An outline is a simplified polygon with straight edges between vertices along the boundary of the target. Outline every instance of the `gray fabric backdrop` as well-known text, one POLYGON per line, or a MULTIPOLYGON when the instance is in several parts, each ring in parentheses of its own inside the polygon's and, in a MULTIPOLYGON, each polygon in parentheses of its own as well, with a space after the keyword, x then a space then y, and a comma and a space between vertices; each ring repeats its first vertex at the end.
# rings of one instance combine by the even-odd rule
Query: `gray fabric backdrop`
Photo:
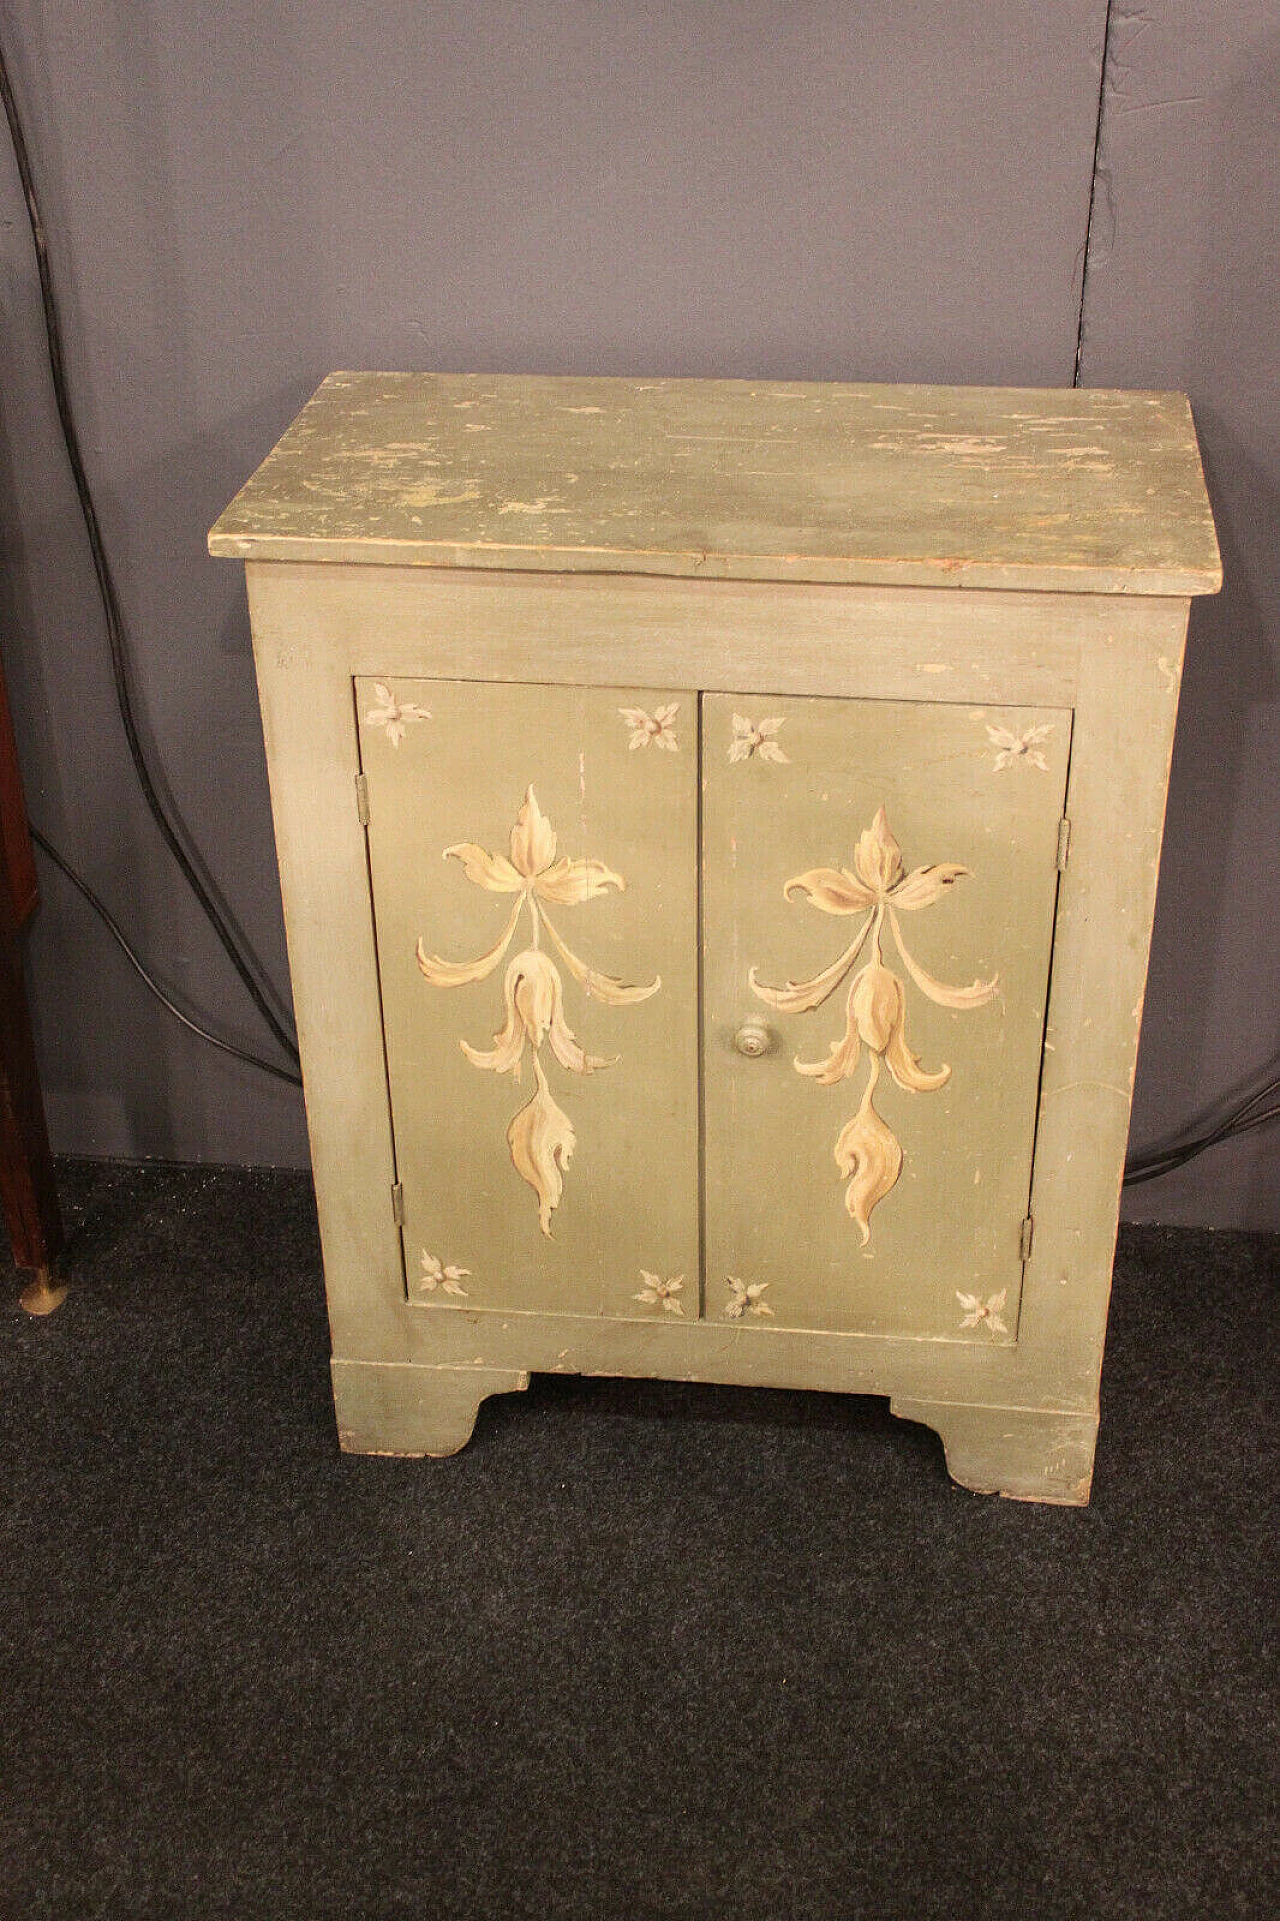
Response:
MULTIPOLYGON (((204 530, 325 372, 339 366, 1070 384, 1074 371, 1107 8, 1104 0, 704 0, 523 0, 306 0, 9 0, 1 24, 46 203, 79 419, 129 625, 144 726, 209 866, 278 981, 286 972, 243 592, 235 567, 205 557, 204 530)), ((1280 4, 1174 1, 1140 10, 1113 5, 1083 343, 1085 384, 1186 388, 1196 406, 1229 575, 1225 594, 1197 611, 1177 752, 1134 1139, 1160 1137, 1230 1092, 1280 1048, 1275 843, 1279 807, 1280 407, 1274 377, 1280 4)), ((0 152, 0 626, 34 817, 103 892, 170 984, 242 1039, 258 1040, 253 1014, 160 845, 137 794, 113 705, 103 632, 43 365, 34 267, 11 156, 0 152)), ((193 1042, 154 1005, 78 898, 46 870, 45 901, 30 947, 39 1041, 56 1146, 85 1153, 296 1163, 306 1154, 300 1097, 193 1042)), ((1280 1129, 1134 1193, 1129 1210, 1143 1218, 1280 1226, 1280 1129)))

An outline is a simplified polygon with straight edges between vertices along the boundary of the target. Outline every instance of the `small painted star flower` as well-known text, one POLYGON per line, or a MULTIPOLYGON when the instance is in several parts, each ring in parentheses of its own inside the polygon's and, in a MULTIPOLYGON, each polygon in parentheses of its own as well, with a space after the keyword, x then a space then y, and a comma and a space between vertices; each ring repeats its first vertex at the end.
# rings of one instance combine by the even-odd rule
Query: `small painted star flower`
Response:
POLYGON ((988 725, 986 731, 991 744, 998 749, 994 762, 994 770, 999 771, 1012 765, 1020 759, 1042 771, 1048 771, 1048 764, 1039 746, 1054 730, 1054 723, 1030 726, 1020 736, 1003 727, 988 725))
POLYGON ((739 1319, 747 1312, 759 1317, 773 1317, 773 1308, 760 1298, 771 1283, 765 1282, 747 1283, 737 1277, 726 1276, 727 1284, 730 1290, 730 1298, 724 1309, 726 1318, 739 1319))
POLYGON ((984 1302, 977 1296, 957 1291, 956 1297, 965 1312, 960 1326, 964 1329, 985 1325, 991 1335, 1006 1334, 1010 1331, 1002 1317, 1008 1290, 1002 1290, 984 1302))
POLYGON ((684 1275, 664 1280, 656 1274, 641 1270, 641 1278, 645 1286, 631 1298, 647 1305, 661 1305, 665 1311, 684 1316, 684 1306, 676 1297, 684 1288, 684 1275))
POLYGON ((469 1292, 460 1285, 462 1278, 470 1276, 470 1270, 453 1265, 446 1265, 423 1249, 421 1257, 422 1271, 417 1284, 421 1292, 430 1293, 439 1288, 449 1295, 467 1297, 469 1292))
POLYGON ((677 752, 679 746, 673 730, 680 703, 671 703, 655 709, 652 716, 640 708, 622 708, 619 712, 630 730, 629 749, 646 748, 651 742, 660 749, 677 752))
POLYGON ((406 722, 431 719, 430 712, 415 702, 399 702, 384 683, 375 683, 374 689, 379 705, 369 710, 364 717, 367 725, 384 727, 391 747, 397 748, 406 735, 406 722))
POLYGON ((729 762, 741 761, 758 755, 760 760, 787 764, 790 758, 782 749, 775 738, 786 717, 768 718, 755 722, 735 712, 732 717, 733 736, 728 755, 729 762))

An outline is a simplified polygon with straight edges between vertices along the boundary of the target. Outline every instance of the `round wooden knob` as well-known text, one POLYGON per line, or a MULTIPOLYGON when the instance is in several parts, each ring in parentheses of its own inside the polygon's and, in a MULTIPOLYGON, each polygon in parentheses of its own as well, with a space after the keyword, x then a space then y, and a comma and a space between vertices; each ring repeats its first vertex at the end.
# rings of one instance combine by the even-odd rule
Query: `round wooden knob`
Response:
POLYGON ((757 1058, 773 1051, 774 1037, 770 1029, 761 1022, 750 1021, 742 1025, 734 1035, 734 1047, 744 1057, 757 1058))

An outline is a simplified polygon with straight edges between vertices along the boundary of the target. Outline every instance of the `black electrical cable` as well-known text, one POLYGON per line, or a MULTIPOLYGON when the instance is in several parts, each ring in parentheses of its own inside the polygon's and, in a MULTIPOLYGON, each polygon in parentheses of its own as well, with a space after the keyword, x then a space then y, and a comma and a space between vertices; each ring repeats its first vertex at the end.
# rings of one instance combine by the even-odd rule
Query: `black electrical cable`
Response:
POLYGON ((45 230, 28 149, 3 49, 0 45, 0 88, 24 195, 38 269, 48 359, 62 435, 86 531, 105 619, 117 700, 129 750, 146 803, 169 850, 261 1015, 290 1060, 298 1062, 297 1042, 270 1003, 257 976, 264 971, 228 921, 200 875, 156 789, 136 723, 128 677, 123 620, 81 452, 69 396, 61 329, 48 258, 45 230))
MULTIPOLYGON (((85 526, 105 619, 117 700, 131 757, 147 804, 165 842, 252 999, 290 1060, 298 1062, 297 1043, 271 1006, 253 969, 261 966, 239 940, 201 878, 158 794, 138 731, 129 686, 122 616, 79 444, 66 378, 61 329, 50 271, 44 225, 28 149, 3 49, 0 45, 0 89, 24 195, 39 276, 48 361, 63 440, 85 526)), ((1125 1185, 1136 1185, 1173 1171, 1216 1144, 1280 1119, 1280 1103, 1259 1109, 1258 1103, 1280 1094, 1280 1079, 1272 1079, 1212 1129, 1173 1146, 1133 1158, 1125 1165, 1125 1185)), ((31 829, 34 840, 100 916, 148 988, 183 1025, 215 1047, 290 1084, 301 1085, 300 1076, 220 1038, 191 1018, 171 1000, 144 966, 102 900, 38 830, 31 829)), ((1079 385, 1084 287, 1073 385, 1079 385)), ((1093 195, 1091 191, 1088 225, 1092 223, 1093 195)))
POLYGON ((1101 171, 1102 152, 1107 86, 1111 61, 1113 0, 1107 0, 1103 29, 1089 199, 1086 216, 1085 232, 1081 253, 1081 280, 1077 335, 1072 386, 1080 388, 1084 340, 1089 256, 1094 218, 1097 187, 1101 171))
POLYGON ((1157 1149, 1130 1159, 1126 1166, 1124 1180, 1126 1186, 1137 1185, 1174 1171, 1210 1148, 1275 1121, 1280 1115, 1280 1077, 1272 1077, 1214 1126, 1162 1150, 1157 1149))
POLYGON ((105 924, 146 986, 175 1018, 191 1031, 218 1049, 291 1085, 301 1086, 299 1074, 239 1047, 205 1028, 183 1011, 162 988, 135 951, 111 912, 92 888, 36 827, 31 826, 30 831, 34 842, 80 893, 105 924))
MULTIPOLYGON (((1125 1165, 1124 1185, 1133 1186, 1168 1174, 1222 1141, 1251 1131, 1280 1117, 1280 1103, 1254 1112, 1259 1103, 1280 1095, 1280 1077, 1273 1077, 1215 1126, 1164 1149, 1155 1149, 1132 1156, 1125 1165)), ((1108 0, 1104 22, 1092 172, 1085 231, 1073 387, 1080 388, 1085 329, 1088 273, 1097 188, 1101 167, 1107 84, 1112 52, 1112 0, 1108 0)))

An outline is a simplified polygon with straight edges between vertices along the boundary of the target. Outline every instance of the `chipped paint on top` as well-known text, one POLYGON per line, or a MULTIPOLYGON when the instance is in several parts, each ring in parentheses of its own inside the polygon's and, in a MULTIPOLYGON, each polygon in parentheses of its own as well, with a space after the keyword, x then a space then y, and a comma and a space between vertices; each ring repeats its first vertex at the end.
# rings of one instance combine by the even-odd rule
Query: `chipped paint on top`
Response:
POLYGON ((473 487, 451 493, 446 491, 449 482, 428 480, 419 483, 416 487, 403 489, 400 495, 401 503, 407 507, 443 507, 465 504, 480 498, 479 488, 473 487))
POLYGON ((1217 590, 1221 571, 1190 413, 1183 397, 1084 390, 998 389, 347 373, 329 377, 213 531, 211 550, 240 557, 651 573, 736 578, 1178 595, 1217 590), (512 540, 511 520, 556 515, 556 539, 512 540), (583 486, 568 481, 588 439, 600 452, 583 486))

